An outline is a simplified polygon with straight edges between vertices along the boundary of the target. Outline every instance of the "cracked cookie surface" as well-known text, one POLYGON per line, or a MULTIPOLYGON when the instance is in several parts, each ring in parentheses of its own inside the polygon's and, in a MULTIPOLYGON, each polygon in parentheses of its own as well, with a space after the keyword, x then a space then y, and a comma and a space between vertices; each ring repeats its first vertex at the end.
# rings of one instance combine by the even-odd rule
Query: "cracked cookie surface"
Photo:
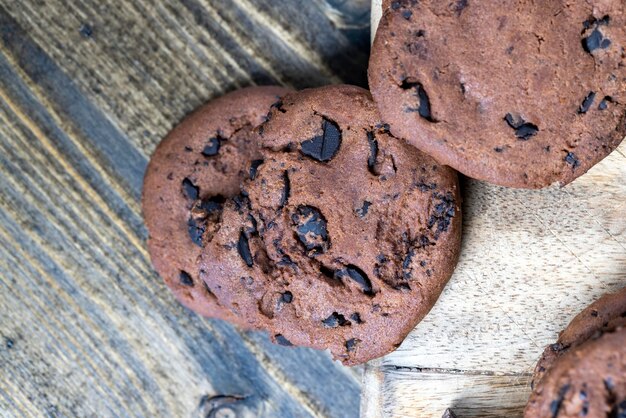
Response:
POLYGON ((532 385, 533 391, 525 410, 525 417, 560 417, 618 418, 626 416, 626 326, 626 287, 618 292, 605 295, 589 306, 574 318, 564 331, 560 333, 558 341, 545 349, 535 369, 532 385))
POLYGON ((458 180, 455 172, 388 133, 367 90, 349 86, 329 86, 286 95, 281 103, 273 108, 268 121, 259 127, 263 145, 263 162, 256 165, 243 184, 243 194, 224 203, 221 228, 202 253, 201 274, 223 303, 252 326, 267 329, 278 344, 329 349, 334 357, 349 365, 361 363, 394 350, 432 307, 452 273, 459 254, 461 231, 461 213, 458 180))
POLYGON ((373 46, 369 71, 370 88, 385 122, 389 123, 392 132, 440 161, 471 177, 510 187, 541 188, 557 182, 564 185, 583 174, 617 147, 626 134, 626 3, 620 0, 566 2, 562 0, 541 1, 508 0, 497 3, 465 0, 447 2, 423 0, 388 0, 373 46))
POLYGON ((142 199, 142 206, 145 222, 149 232, 148 249, 155 268, 180 302, 187 307, 204 316, 222 318, 238 324, 243 323, 228 310, 221 307, 214 294, 198 276, 198 258, 202 248, 218 229, 224 202, 239 193, 240 182, 245 176, 250 163, 260 156, 258 149, 257 136, 252 130, 264 121, 271 105, 289 90, 277 87, 252 87, 237 91, 216 99, 203 106, 186 118, 159 144, 150 161, 145 175, 142 199))

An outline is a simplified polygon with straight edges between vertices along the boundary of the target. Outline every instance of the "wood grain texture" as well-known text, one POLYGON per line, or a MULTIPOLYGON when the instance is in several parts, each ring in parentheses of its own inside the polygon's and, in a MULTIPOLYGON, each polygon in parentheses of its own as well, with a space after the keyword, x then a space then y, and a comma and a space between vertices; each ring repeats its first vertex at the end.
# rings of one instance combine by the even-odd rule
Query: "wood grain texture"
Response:
MULTIPOLYGON (((545 345, 555 342, 557 335, 579 311, 603 294, 626 286, 626 141, 621 146, 586 174, 564 188, 554 187, 538 191, 508 189, 469 179, 463 180, 463 243, 459 264, 450 282, 432 311, 407 338, 399 349, 382 360, 379 366, 366 368, 362 414, 369 418, 390 417, 440 417, 449 406, 461 417, 520 417, 530 392, 529 377, 545 345)), ((380 13, 373 8, 373 29, 380 13)), ((373 7, 379 7, 381 1, 373 0, 373 7)))
POLYGON ((359 415, 359 373, 332 362, 326 353, 273 346, 262 333, 242 333, 224 323, 200 318, 177 304, 150 266, 139 202, 143 173, 155 145, 181 118, 203 102, 241 86, 276 83, 300 88, 344 81, 364 85, 369 43, 369 1, 361 0, 265 1, 261 0, 103 1, 90 0, 0 1, 0 417, 27 416, 72 417, 95 416, 225 416, 338 417, 359 415))

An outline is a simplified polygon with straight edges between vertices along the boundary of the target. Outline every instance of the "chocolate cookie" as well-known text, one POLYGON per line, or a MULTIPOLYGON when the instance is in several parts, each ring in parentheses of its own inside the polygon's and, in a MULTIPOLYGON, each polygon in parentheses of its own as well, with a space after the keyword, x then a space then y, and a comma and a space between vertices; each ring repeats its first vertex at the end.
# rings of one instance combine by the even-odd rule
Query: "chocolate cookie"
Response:
POLYGON ((286 95, 281 104, 274 107, 267 122, 258 128, 263 138, 264 162, 253 169, 241 196, 225 204, 221 228, 203 252, 201 276, 212 287, 222 303, 253 326, 268 329, 276 342, 330 350, 333 356, 350 366, 385 354, 395 349, 432 307, 452 273, 459 253, 461 230, 461 214, 458 181, 455 172, 391 135, 383 124, 368 91, 353 86, 329 86, 286 95))
POLYGON ((205 283, 198 279, 198 257, 202 248, 219 227, 219 221, 224 202, 239 193, 240 183, 250 162, 260 157, 256 135, 252 130, 265 120, 270 108, 287 90, 277 87, 253 87, 231 93, 208 103, 188 117, 161 142, 153 154, 145 175, 142 200, 145 222, 149 231, 148 249, 156 269, 176 296, 184 305, 202 315, 237 321, 230 311, 223 309, 205 283))
POLYGON ((557 182, 563 186, 583 174, 617 147, 626 134, 626 5, 623 0, 581 1, 548 0, 540 2, 508 0, 498 2, 472 1, 397 0, 389 2, 377 32, 372 49, 369 72, 370 88, 382 115, 394 135, 406 138, 410 143, 446 164, 471 177, 510 187, 541 188, 557 182))
POLYGON ((626 287, 619 292, 605 295, 577 315, 560 335, 557 343, 547 346, 536 367, 532 385, 534 390, 525 411, 525 417, 619 417, 626 416, 626 337, 626 287))

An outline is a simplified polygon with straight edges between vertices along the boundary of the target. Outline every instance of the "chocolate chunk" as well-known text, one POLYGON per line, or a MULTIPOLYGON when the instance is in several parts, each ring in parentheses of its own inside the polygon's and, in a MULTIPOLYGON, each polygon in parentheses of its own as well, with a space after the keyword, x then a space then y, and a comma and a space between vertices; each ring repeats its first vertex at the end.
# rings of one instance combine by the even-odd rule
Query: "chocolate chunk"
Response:
POLYGON ((595 99, 596 93, 594 92, 590 92, 583 101, 578 111, 579 114, 582 114, 587 113, 593 103, 595 99))
POLYGON ((418 82, 411 82, 406 79, 401 83, 401 88, 405 90, 411 89, 415 89, 416 92, 415 95, 419 100, 419 106, 415 108, 416 107, 407 107, 406 110, 408 112, 418 112, 420 116, 430 122, 436 122, 436 120, 432 117, 431 108, 429 97, 422 84, 418 82))
POLYGON ((362 289, 363 293, 369 296, 373 296, 374 294, 371 282, 367 276, 362 270, 357 267, 353 265, 348 265, 345 269, 339 270, 334 273, 338 278, 342 279, 346 276, 358 284, 362 289))
POLYGON ((253 180, 256 178, 258 167, 264 163, 264 160, 260 159, 256 159, 258 160, 253 160, 251 163, 249 174, 250 179, 253 180))
POLYGON ((253 258, 249 246, 248 238, 246 236, 243 230, 240 233, 240 235, 237 246, 237 249, 240 256, 244 261, 248 267, 253 267, 253 258))
POLYGON ((322 124, 323 134, 312 138, 301 143, 301 153, 320 162, 329 162, 336 154, 340 147, 342 139, 341 131, 338 125, 332 121, 324 118, 322 124))
POLYGON ((586 52, 591 53, 598 49, 607 49, 611 45, 611 41, 607 38, 604 38, 604 36, 597 26, 588 37, 582 39, 582 45, 586 52))
POLYGON ((412 269, 411 265, 413 257, 415 256, 415 250, 414 248, 410 248, 405 257, 403 261, 402 268, 402 276, 404 280, 410 280, 412 275, 412 269))
POLYGON ((357 345, 361 340, 353 338, 348 340, 347 340, 345 345, 348 352, 354 351, 356 349, 357 345))
POLYGON ((281 209, 285 207, 288 202, 288 201, 290 194, 290 181, 289 176, 287 171, 285 170, 283 174, 283 180, 284 184, 280 202, 279 205, 279 209, 281 209))
POLYGON ((193 243, 199 246, 199 247, 203 247, 202 237, 205 231, 205 224, 202 220, 198 220, 192 217, 188 221, 188 234, 193 243))
POLYGON ((213 234, 218 226, 223 208, 224 196, 217 195, 203 200, 197 200, 194 204, 190 212, 190 217, 188 221, 188 233, 191 240, 197 245, 203 248, 203 238, 207 230, 210 228, 211 232, 207 238, 208 240, 212 239, 213 234), (208 228, 209 224, 212 227, 208 228))
POLYGON ((367 214, 372 203, 367 201, 364 201, 362 207, 356 210, 357 215, 361 218, 365 217, 367 214))
POLYGON ((626 418, 626 399, 622 401, 618 404, 616 404, 608 416, 610 418, 626 418))
POLYGON ((374 175, 378 175, 376 172, 375 167, 378 155, 378 141, 376 140, 374 132, 368 131, 367 133, 367 137, 370 149, 370 153, 368 157, 368 161, 367 162, 369 171, 374 175))
POLYGON ((306 250, 313 254, 318 254, 326 252, 330 244, 327 229, 327 221, 317 208, 310 206, 299 206, 292 216, 292 221, 296 228, 297 237, 301 243, 305 246, 306 250))
POLYGON ((550 405, 550 409, 552 414, 552 418, 557 418, 558 415, 562 406, 565 396, 571 385, 567 384, 563 386, 562 386, 558 394, 558 398, 552 401, 550 405))
POLYGON ((347 326, 351 324, 351 322, 344 317, 344 315, 333 312, 329 317, 322 321, 323 325, 327 328, 335 328, 341 326, 347 326))
POLYGON ((606 110, 608 107, 608 103, 613 102, 613 100, 611 96, 605 96, 598 106, 598 110, 606 110))
POLYGON ((185 178, 182 183, 183 191, 184 196, 191 200, 197 200, 199 195, 199 188, 193 184, 193 183, 189 178, 185 178))
POLYGON ((454 10, 456 12, 457 16, 460 16, 464 9, 469 5, 469 1, 467 0, 457 0, 457 1, 455 5, 454 10))
POLYGON ((179 277, 179 281, 181 285, 188 286, 193 286, 194 284, 192 277, 186 272, 184 271, 180 271, 179 277))
POLYGON ((278 334, 274 336, 275 339, 278 344, 284 346, 293 346, 293 344, 286 338, 281 334, 278 334))
POLYGON ((288 304, 292 302, 293 300, 293 294, 289 291, 285 291, 287 292, 282 293, 281 297, 281 301, 288 304))
POLYGON ((519 139, 524 141, 529 140, 532 136, 536 135, 539 129, 536 125, 525 121, 521 116, 515 116, 509 113, 504 118, 508 125, 516 131, 516 135, 519 139))
POLYGON ((454 197, 449 193, 443 195, 435 192, 432 197, 440 202, 435 205, 428 221, 428 227, 432 229, 435 225, 436 237, 437 237, 439 233, 447 231, 456 213, 456 207, 454 197))
POLYGON ((211 157, 217 155, 219 151, 221 144, 220 138, 218 137, 213 137, 215 138, 210 138, 202 151, 202 155, 206 157, 211 157))
POLYGON ((354 323, 358 324, 362 324, 363 322, 361 318, 359 313, 355 312, 350 317, 350 318, 354 323))
POLYGON ((580 162, 577 157, 573 152, 567 152, 566 156, 565 156, 564 160, 567 164, 571 165, 573 170, 580 166, 580 162))

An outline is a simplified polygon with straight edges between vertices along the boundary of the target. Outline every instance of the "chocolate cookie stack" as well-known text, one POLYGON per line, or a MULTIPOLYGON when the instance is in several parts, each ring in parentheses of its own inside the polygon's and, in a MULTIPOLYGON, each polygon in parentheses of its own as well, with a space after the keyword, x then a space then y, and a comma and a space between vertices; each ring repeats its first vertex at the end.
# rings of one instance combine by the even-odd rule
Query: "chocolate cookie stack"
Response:
MULTIPOLYGON (((293 92, 279 87, 247 88, 216 99, 183 121, 156 149, 146 173, 142 206, 150 235, 148 246, 156 269, 182 304, 203 315, 228 320, 242 327, 266 330, 278 344, 327 349, 347 366, 361 363, 394 350, 433 306, 453 272, 461 247, 461 201, 456 170, 475 178, 510 187, 537 188, 572 182, 617 147, 626 133, 626 6, 622 0, 586 2, 508 0, 496 3, 461 0, 451 2, 404 0, 387 1, 370 59, 369 78, 372 93, 358 87, 339 85, 293 92)), ((572 354, 591 346, 569 343, 572 354)), ((567 365, 568 352, 553 363, 567 365)), ((539 386, 553 385, 546 374, 539 386)))

